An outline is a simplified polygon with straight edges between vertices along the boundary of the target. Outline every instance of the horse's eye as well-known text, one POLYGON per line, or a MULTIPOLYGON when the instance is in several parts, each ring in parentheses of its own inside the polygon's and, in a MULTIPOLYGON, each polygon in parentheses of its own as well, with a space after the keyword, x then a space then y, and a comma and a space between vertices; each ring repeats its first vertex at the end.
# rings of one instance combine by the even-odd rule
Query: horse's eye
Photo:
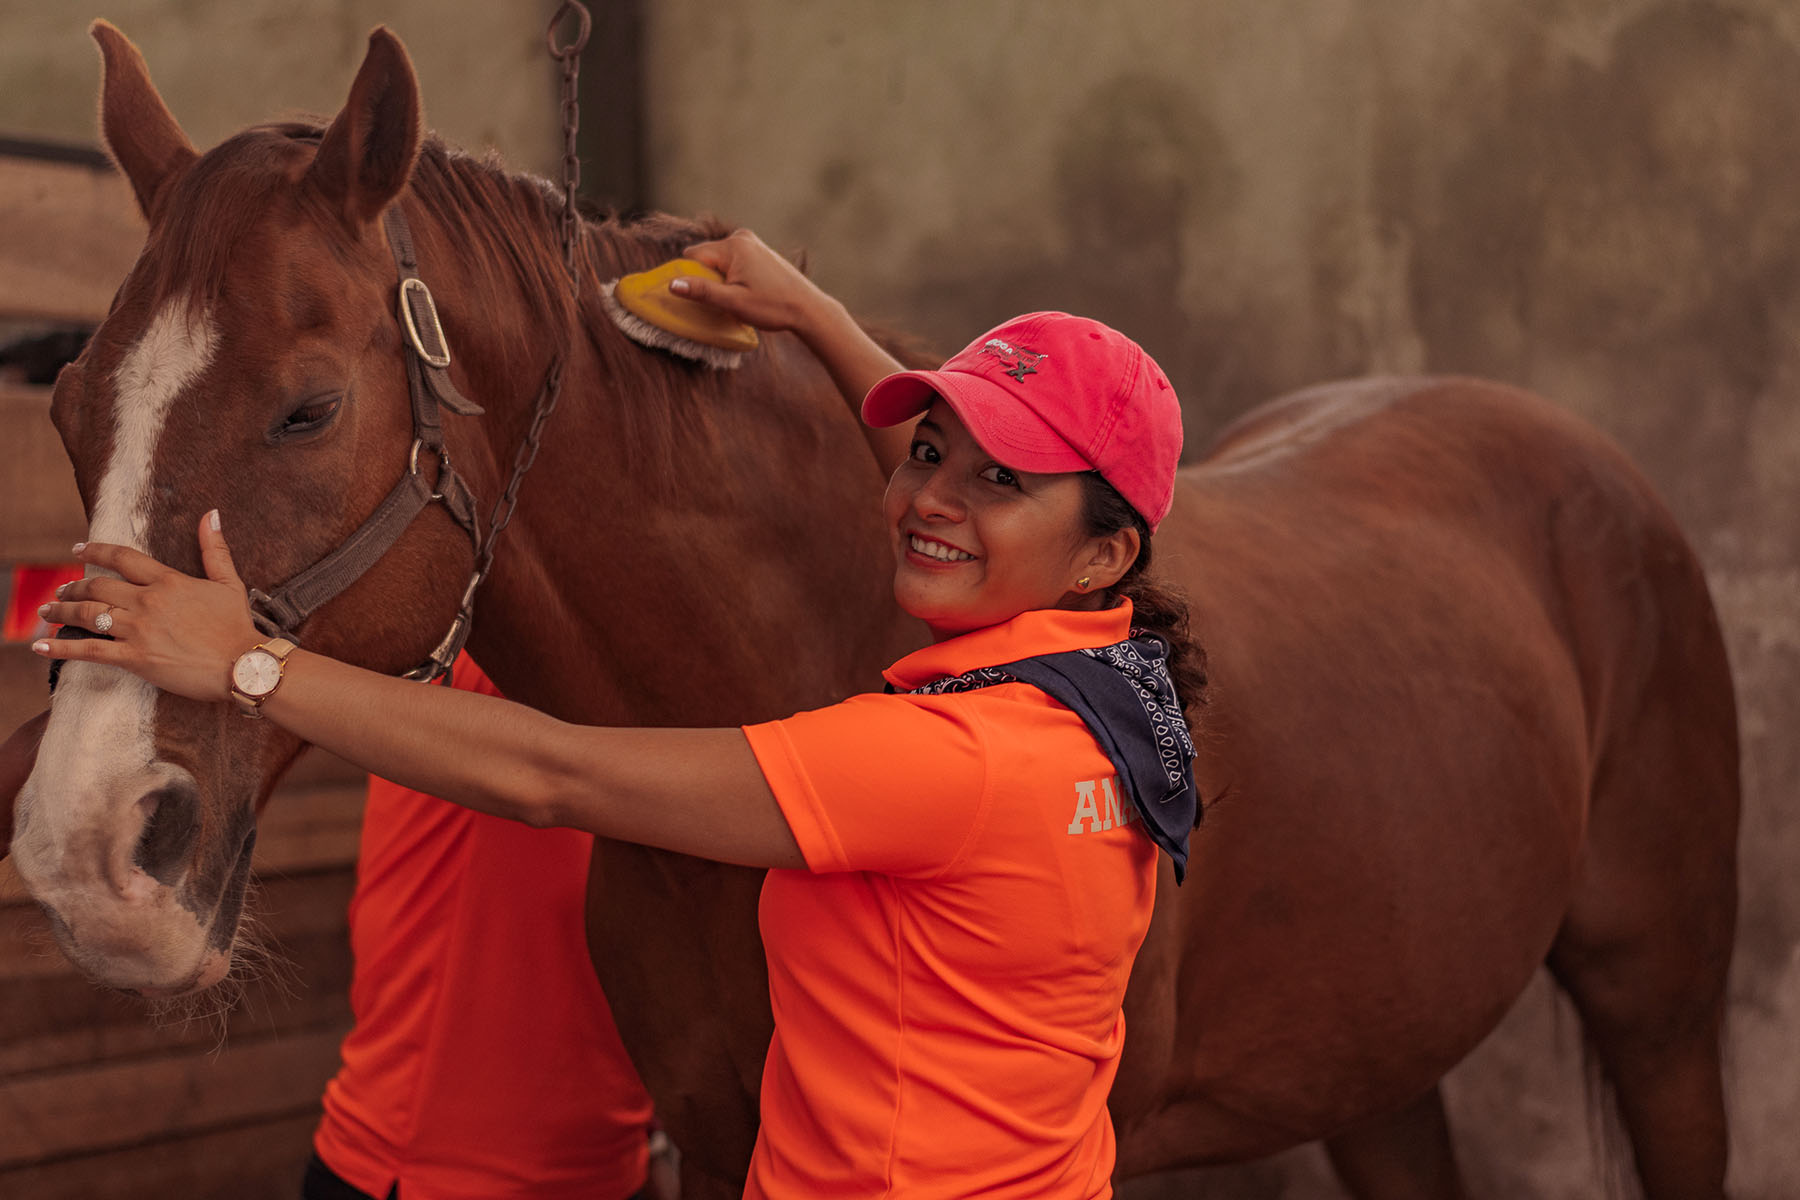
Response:
POLYGON ((329 423, 340 408, 342 397, 337 394, 311 400, 289 413, 272 433, 275 440, 311 433, 321 429, 329 423))

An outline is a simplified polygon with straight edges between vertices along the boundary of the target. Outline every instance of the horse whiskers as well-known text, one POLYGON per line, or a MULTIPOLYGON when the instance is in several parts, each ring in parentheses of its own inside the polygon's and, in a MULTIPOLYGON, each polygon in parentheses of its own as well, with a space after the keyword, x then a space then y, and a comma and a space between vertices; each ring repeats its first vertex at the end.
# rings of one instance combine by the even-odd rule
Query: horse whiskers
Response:
POLYGON ((285 1000, 293 1000, 299 993, 299 973, 295 965, 281 950, 273 934, 255 907, 256 883, 253 877, 247 884, 247 895, 234 943, 232 961, 225 981, 246 989, 253 983, 259 983, 285 1000))
POLYGON ((205 991, 169 999, 156 999, 147 1002, 150 1022, 159 1029, 185 1031, 196 1025, 209 1026, 212 1032, 210 1053, 216 1055, 225 1049, 229 1028, 228 1016, 243 996, 243 986, 229 976, 218 985, 205 991))
POLYGON ((274 1022, 269 1007, 269 992, 290 1000, 298 994, 298 973, 293 963, 279 949, 269 929, 256 913, 254 879, 246 883, 247 892, 225 977, 210 989, 180 997, 148 1001, 150 1022, 161 1028, 184 1029, 198 1022, 213 1026, 214 1042, 210 1054, 223 1052, 229 1035, 231 1015, 251 997, 261 991, 265 1021, 273 1027, 274 1022))

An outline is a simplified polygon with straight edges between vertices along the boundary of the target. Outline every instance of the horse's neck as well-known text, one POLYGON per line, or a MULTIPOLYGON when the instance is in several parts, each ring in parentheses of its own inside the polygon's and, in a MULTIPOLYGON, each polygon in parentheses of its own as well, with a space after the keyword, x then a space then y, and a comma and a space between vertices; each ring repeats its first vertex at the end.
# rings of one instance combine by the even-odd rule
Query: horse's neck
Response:
MULTIPOLYGON (((619 335, 604 327, 574 339, 562 396, 479 601, 471 650, 504 692, 560 716, 589 723, 728 724, 780 716, 880 685, 879 668, 922 641, 922 631, 898 612, 891 595, 891 554, 879 518, 881 476, 849 410, 816 360, 790 336, 769 337, 748 365, 732 373, 681 370, 673 394, 656 381, 672 376, 659 351, 627 349, 625 379, 616 353, 600 354, 597 340, 619 335)), ((491 427, 514 432, 488 451, 500 466, 509 467, 521 420, 518 414, 491 427)))

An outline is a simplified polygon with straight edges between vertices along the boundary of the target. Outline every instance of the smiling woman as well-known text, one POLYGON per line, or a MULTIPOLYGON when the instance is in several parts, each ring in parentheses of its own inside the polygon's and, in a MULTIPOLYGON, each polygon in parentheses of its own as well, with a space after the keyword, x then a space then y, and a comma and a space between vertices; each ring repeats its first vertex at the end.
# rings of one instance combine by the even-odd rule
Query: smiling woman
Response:
POLYGON ((101 612, 115 614, 114 641, 38 642, 39 653, 120 666, 190 700, 238 704, 387 778, 484 811, 538 825, 561 825, 726 862, 771 868, 761 908, 777 1025, 767 1064, 749 1196, 936 1194, 1108 1196, 1116 1152, 1105 1101, 1123 1049, 1123 990, 1150 919, 1159 846, 1183 873, 1195 807, 1189 739, 1168 656, 1194 651, 1133 629, 1133 604, 1117 587, 1136 568, 1169 504, 1181 442, 1179 407, 1165 376, 1135 343, 1098 323, 1060 313, 1029 314, 982 336, 937 371, 902 372, 835 304, 749 234, 689 248, 724 276, 699 297, 756 323, 799 330, 862 409, 878 457, 895 443, 875 430, 918 422, 884 500, 898 604, 938 639, 887 672, 893 694, 862 696, 787 720, 738 729, 608 729, 571 725, 489 696, 414 686, 258 637, 215 510, 198 528, 204 578, 193 578, 125 545, 90 543, 76 553, 98 572, 67 587, 46 617, 89 627, 101 612), (910 928, 897 943, 877 931, 910 928))

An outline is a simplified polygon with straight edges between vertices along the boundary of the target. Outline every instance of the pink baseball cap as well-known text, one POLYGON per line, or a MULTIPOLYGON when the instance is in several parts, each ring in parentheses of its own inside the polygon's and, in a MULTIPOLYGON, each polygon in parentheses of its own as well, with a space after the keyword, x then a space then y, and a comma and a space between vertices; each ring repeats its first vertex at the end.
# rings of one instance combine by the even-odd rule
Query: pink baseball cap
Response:
POLYGON ((862 402, 862 419, 872 427, 896 425, 923 412, 941 395, 979 443, 1008 467, 1040 474, 1095 470, 1140 513, 1153 532, 1169 510, 1182 442, 1181 408, 1171 383, 1149 355, 1133 341, 1100 322, 1059 312, 1036 312, 1013 318, 979 337, 937 371, 907 371, 885 377, 872 387, 862 402))

